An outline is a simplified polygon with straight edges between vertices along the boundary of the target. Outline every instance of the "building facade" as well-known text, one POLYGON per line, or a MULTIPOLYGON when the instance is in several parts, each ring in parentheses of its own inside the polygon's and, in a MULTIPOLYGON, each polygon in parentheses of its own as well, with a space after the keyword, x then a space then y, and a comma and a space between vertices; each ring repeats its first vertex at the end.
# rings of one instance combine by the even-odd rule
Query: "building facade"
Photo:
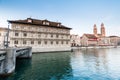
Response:
POLYGON ((95 46, 104 45, 108 45, 109 41, 109 40, 106 36, 105 28, 103 22, 101 25, 100 32, 102 33, 98 33, 97 27, 96 24, 94 24, 93 29, 93 34, 83 34, 83 36, 81 38, 81 45, 84 46, 95 46))
POLYGON ((83 36, 81 38, 81 46, 86 46, 84 47, 91 46, 97 46, 98 44, 98 39, 95 35, 91 34, 83 34, 83 36))
POLYGON ((93 34, 97 37, 105 37, 106 35, 106 33, 105 28, 103 23, 101 23, 100 33, 101 32, 99 35, 96 24, 94 24, 93 29, 93 34))
POLYGON ((33 52, 41 52, 58 51, 66 51, 71 50, 70 45, 70 30, 72 29, 65 26, 58 22, 54 22, 46 20, 40 20, 29 18, 28 18, 24 20, 13 20, 15 21, 11 20, 7 22, 11 23, 10 42, 10 46, 32 46, 33 50, 33 52))
POLYGON ((70 37, 71 42, 71 46, 74 47, 81 46, 80 37, 81 36, 77 35, 71 34, 70 37))
POLYGON ((5 47, 4 44, 5 46, 5 41, 7 41, 7 35, 8 29, 3 27, 0 27, 0 48, 4 48, 5 47))

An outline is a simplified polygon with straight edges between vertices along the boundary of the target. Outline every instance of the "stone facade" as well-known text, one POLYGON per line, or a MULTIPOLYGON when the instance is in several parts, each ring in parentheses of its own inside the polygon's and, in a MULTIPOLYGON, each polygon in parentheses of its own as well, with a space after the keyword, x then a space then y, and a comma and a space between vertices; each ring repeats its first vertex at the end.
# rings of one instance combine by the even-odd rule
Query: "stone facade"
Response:
POLYGON ((98 34, 96 23, 95 25, 94 23, 93 30, 93 34, 97 37, 105 37, 106 35, 105 28, 103 23, 101 23, 101 27, 100 32, 102 33, 98 34))
POLYGON ((8 29, 6 28, 0 27, 0 48, 3 48, 5 44, 4 45, 4 41, 6 41, 6 37, 8 29))
POLYGON ((71 49, 70 46, 70 30, 71 28, 66 27, 61 24, 62 23, 47 21, 49 20, 40 20, 29 18, 25 20, 23 20, 9 21, 11 24, 10 42, 10 46, 31 46, 33 48, 33 52, 41 52, 58 51, 66 51, 71 49))
POLYGON ((81 38, 81 46, 97 46, 98 44, 98 39, 95 35, 91 34, 83 34, 83 36, 81 38))
POLYGON ((71 34, 70 36, 71 42, 70 40, 71 44, 72 47, 76 46, 80 46, 81 44, 80 40, 80 36, 78 35, 71 34))
POLYGON ((100 32, 101 32, 99 35, 96 24, 94 24, 93 29, 93 34, 83 34, 83 36, 81 38, 81 45, 84 46, 94 46, 105 45, 109 45, 109 38, 106 37, 106 34, 104 25, 102 22, 100 32))

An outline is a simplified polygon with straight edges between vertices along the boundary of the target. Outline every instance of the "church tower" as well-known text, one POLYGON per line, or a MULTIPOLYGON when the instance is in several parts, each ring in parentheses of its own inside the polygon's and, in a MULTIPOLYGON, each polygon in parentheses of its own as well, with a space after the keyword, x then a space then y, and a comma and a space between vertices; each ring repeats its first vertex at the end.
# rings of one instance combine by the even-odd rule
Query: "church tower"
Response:
POLYGON ((105 28, 103 22, 101 25, 101 33, 102 37, 105 37, 106 33, 105 35, 105 28))
POLYGON ((94 26, 93 31, 93 33, 96 37, 97 35, 97 28, 95 23, 94 25, 93 28, 94 26))

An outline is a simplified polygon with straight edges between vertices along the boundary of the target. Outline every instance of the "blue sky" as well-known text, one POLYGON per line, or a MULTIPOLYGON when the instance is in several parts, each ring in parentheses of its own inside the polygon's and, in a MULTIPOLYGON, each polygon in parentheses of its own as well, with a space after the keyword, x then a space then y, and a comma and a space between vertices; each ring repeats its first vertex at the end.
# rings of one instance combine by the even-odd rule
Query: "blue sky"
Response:
POLYGON ((64 25, 73 28, 71 31, 71 34, 77 34, 81 36, 84 33, 92 33, 93 25, 96 24, 98 28, 99 33, 100 31, 100 26, 102 22, 103 22, 106 28, 106 33, 108 36, 111 35, 115 35, 120 36, 120 0, 0 0, 0 26, 3 27, 7 27, 7 22, 5 21, 10 20, 25 19, 29 17, 39 19, 47 19, 51 21, 57 21, 62 23, 64 25))

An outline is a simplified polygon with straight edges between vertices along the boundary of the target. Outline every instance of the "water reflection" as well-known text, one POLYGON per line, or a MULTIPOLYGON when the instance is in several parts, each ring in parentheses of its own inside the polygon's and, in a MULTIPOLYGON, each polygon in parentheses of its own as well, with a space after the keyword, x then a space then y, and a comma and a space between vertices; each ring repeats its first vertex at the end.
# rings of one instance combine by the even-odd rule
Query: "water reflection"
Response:
POLYGON ((73 52, 62 52, 50 53, 46 53, 34 54, 32 60, 23 59, 21 60, 17 60, 16 68, 15 73, 11 76, 7 78, 0 78, 0 80, 120 80, 120 48, 115 48, 111 49, 86 49, 76 50, 73 52))
POLYGON ((120 61, 120 60, 116 60, 116 58, 120 58, 120 52, 119 54, 120 49, 116 48, 113 49, 90 49, 76 50, 73 55, 71 59, 71 63, 73 71, 74 77, 74 78, 78 80, 83 80, 81 79, 86 80, 119 80, 120 78, 120 76, 118 76, 120 72, 120 66, 119 67, 118 69, 118 65, 120 65, 120 61), (119 63, 116 63, 117 62, 119 63))
POLYGON ((69 52, 58 52, 56 53, 46 53, 38 54, 34 54, 32 60, 23 59, 21 60, 17 60, 16 69, 15 73, 11 76, 7 78, 0 78, 0 80, 2 79, 5 80, 58 80, 62 79, 66 80, 70 78, 71 76, 72 78, 72 69, 70 63, 70 59, 71 53, 69 52))

